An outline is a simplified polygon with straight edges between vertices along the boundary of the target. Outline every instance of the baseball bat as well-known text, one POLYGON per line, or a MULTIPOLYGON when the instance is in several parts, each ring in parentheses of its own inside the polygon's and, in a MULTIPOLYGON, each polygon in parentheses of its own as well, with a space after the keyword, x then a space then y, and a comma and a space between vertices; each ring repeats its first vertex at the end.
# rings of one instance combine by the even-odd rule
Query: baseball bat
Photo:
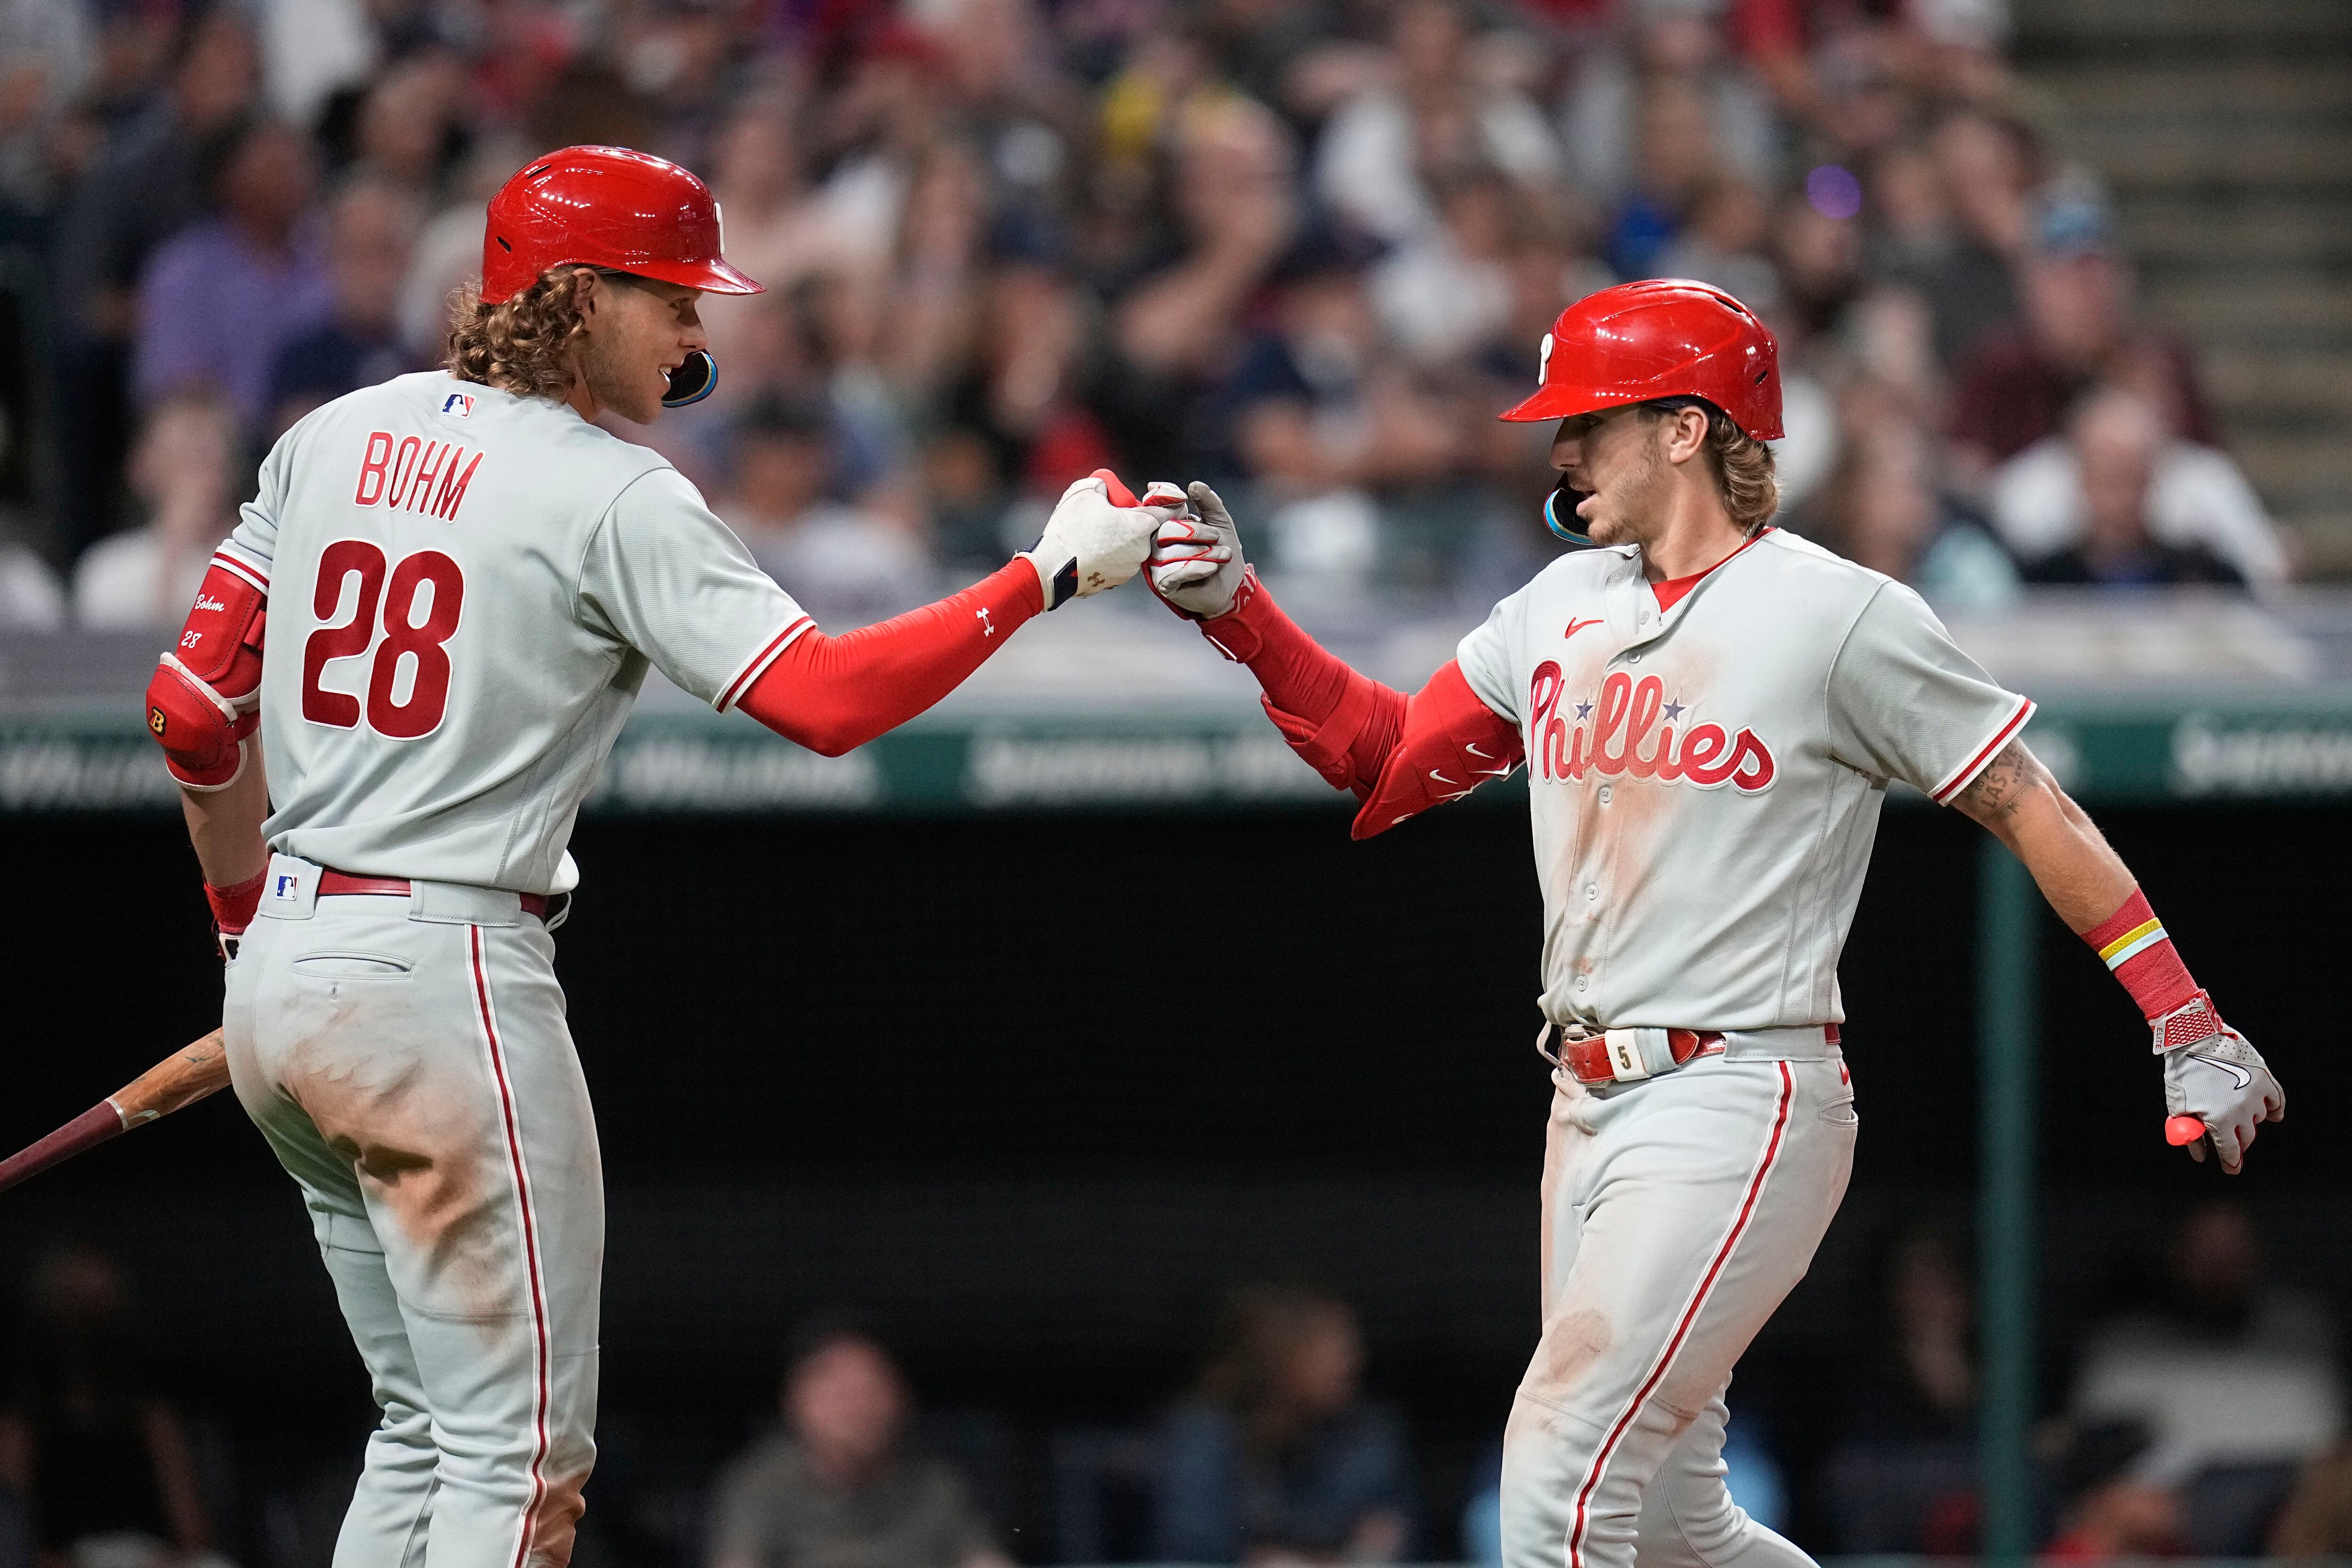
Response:
POLYGON ((211 1095, 229 1083, 222 1031, 216 1028, 163 1059, 118 1091, 56 1131, 0 1163, 0 1192, 124 1132, 168 1114, 211 1095))

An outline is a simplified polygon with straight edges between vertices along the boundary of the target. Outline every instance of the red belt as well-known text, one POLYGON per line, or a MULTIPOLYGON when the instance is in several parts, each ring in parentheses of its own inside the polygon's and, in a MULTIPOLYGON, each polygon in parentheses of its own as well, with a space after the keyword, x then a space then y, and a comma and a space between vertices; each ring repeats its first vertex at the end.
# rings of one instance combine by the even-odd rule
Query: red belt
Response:
MULTIPOLYGON (((1570 1038, 1555 1025, 1549 1033, 1556 1058, 1579 1082, 1590 1086, 1612 1085, 1622 1079, 1613 1061, 1610 1042, 1604 1034, 1570 1038)), ((1721 1050, 1724 1037, 1721 1033, 1675 1028, 1666 1031, 1669 1052, 1675 1067, 1680 1067, 1696 1056, 1721 1050)))
MULTIPOLYGON (((1655 1075, 1643 1070, 1637 1058, 1620 1064, 1606 1033, 1570 1037, 1556 1024, 1546 1030, 1547 1053, 1580 1083, 1594 1088, 1655 1075)), ((1664 1032, 1673 1070, 1697 1057, 1721 1051, 1725 1037, 1721 1032, 1670 1028, 1664 1032)), ((1831 1045, 1839 1043, 1838 1026, 1824 1026, 1825 1037, 1831 1045)))
MULTIPOLYGON (((383 895, 407 897, 412 891, 412 883, 404 879, 358 876, 321 868, 317 894, 321 897, 345 895, 383 895)), ((521 911, 544 921, 551 906, 551 900, 546 896, 523 892, 519 895, 521 911)))

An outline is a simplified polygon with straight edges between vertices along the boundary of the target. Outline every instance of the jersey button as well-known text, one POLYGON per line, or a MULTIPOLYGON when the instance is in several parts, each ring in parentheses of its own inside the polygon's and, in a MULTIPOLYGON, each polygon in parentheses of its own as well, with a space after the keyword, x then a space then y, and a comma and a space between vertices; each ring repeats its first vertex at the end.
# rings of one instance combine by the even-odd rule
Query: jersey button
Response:
POLYGON ((1598 895, 1597 885, 1588 883, 1584 889, 1584 896, 1589 902, 1597 900, 1598 895))
POLYGON ((1638 650, 1626 656, 1629 663, 1635 664, 1641 662, 1642 655, 1638 650))
POLYGON ((1580 975, 1576 982, 1576 988, 1578 992, 1582 993, 1589 990, 1589 976, 1580 975))
POLYGON ((1612 797, 1612 785, 1604 784, 1600 788, 1598 794, 1599 803, 1603 805, 1610 804, 1612 797))

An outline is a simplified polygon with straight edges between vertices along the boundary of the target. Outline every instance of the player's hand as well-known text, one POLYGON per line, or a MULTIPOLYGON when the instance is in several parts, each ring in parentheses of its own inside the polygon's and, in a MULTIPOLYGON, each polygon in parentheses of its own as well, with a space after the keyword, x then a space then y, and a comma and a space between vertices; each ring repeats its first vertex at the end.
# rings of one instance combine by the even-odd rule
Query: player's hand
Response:
POLYGON ((1049 611, 1074 597, 1089 596, 1123 584, 1138 573, 1150 552, 1153 533, 1168 515, 1168 509, 1152 510, 1138 504, 1121 485, 1115 495, 1111 488, 1118 481, 1105 469, 1072 483, 1057 504, 1035 544, 1023 553, 1037 571, 1045 595, 1045 608, 1049 611))
POLYGON ((2193 1157, 2202 1162, 2209 1142, 2227 1173, 2238 1174, 2260 1121, 2284 1120, 2284 1089, 2262 1057, 2242 1036, 2221 1021, 2208 994, 2200 991, 2189 1003, 2153 1021, 2154 1048, 2163 1061, 2168 1137, 2186 1131, 2191 1120, 2201 1127, 2203 1136, 2191 1138, 2186 1144, 2193 1157))
POLYGON ((1146 498, 1147 505, 1171 500, 1185 508, 1160 525, 1149 560, 1149 580, 1155 594, 1181 615, 1210 620, 1232 610, 1246 565, 1236 525, 1222 499, 1205 483, 1195 481, 1181 494, 1164 482, 1154 483, 1146 498))

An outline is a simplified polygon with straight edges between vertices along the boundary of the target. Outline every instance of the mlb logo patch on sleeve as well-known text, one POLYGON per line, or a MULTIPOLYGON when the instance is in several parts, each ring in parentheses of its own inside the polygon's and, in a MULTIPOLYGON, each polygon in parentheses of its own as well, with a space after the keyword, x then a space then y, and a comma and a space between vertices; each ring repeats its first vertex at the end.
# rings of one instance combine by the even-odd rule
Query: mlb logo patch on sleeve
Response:
POLYGON ((446 396, 440 409, 441 413, 461 418, 469 417, 475 405, 474 395, 459 393, 451 393, 446 396))

